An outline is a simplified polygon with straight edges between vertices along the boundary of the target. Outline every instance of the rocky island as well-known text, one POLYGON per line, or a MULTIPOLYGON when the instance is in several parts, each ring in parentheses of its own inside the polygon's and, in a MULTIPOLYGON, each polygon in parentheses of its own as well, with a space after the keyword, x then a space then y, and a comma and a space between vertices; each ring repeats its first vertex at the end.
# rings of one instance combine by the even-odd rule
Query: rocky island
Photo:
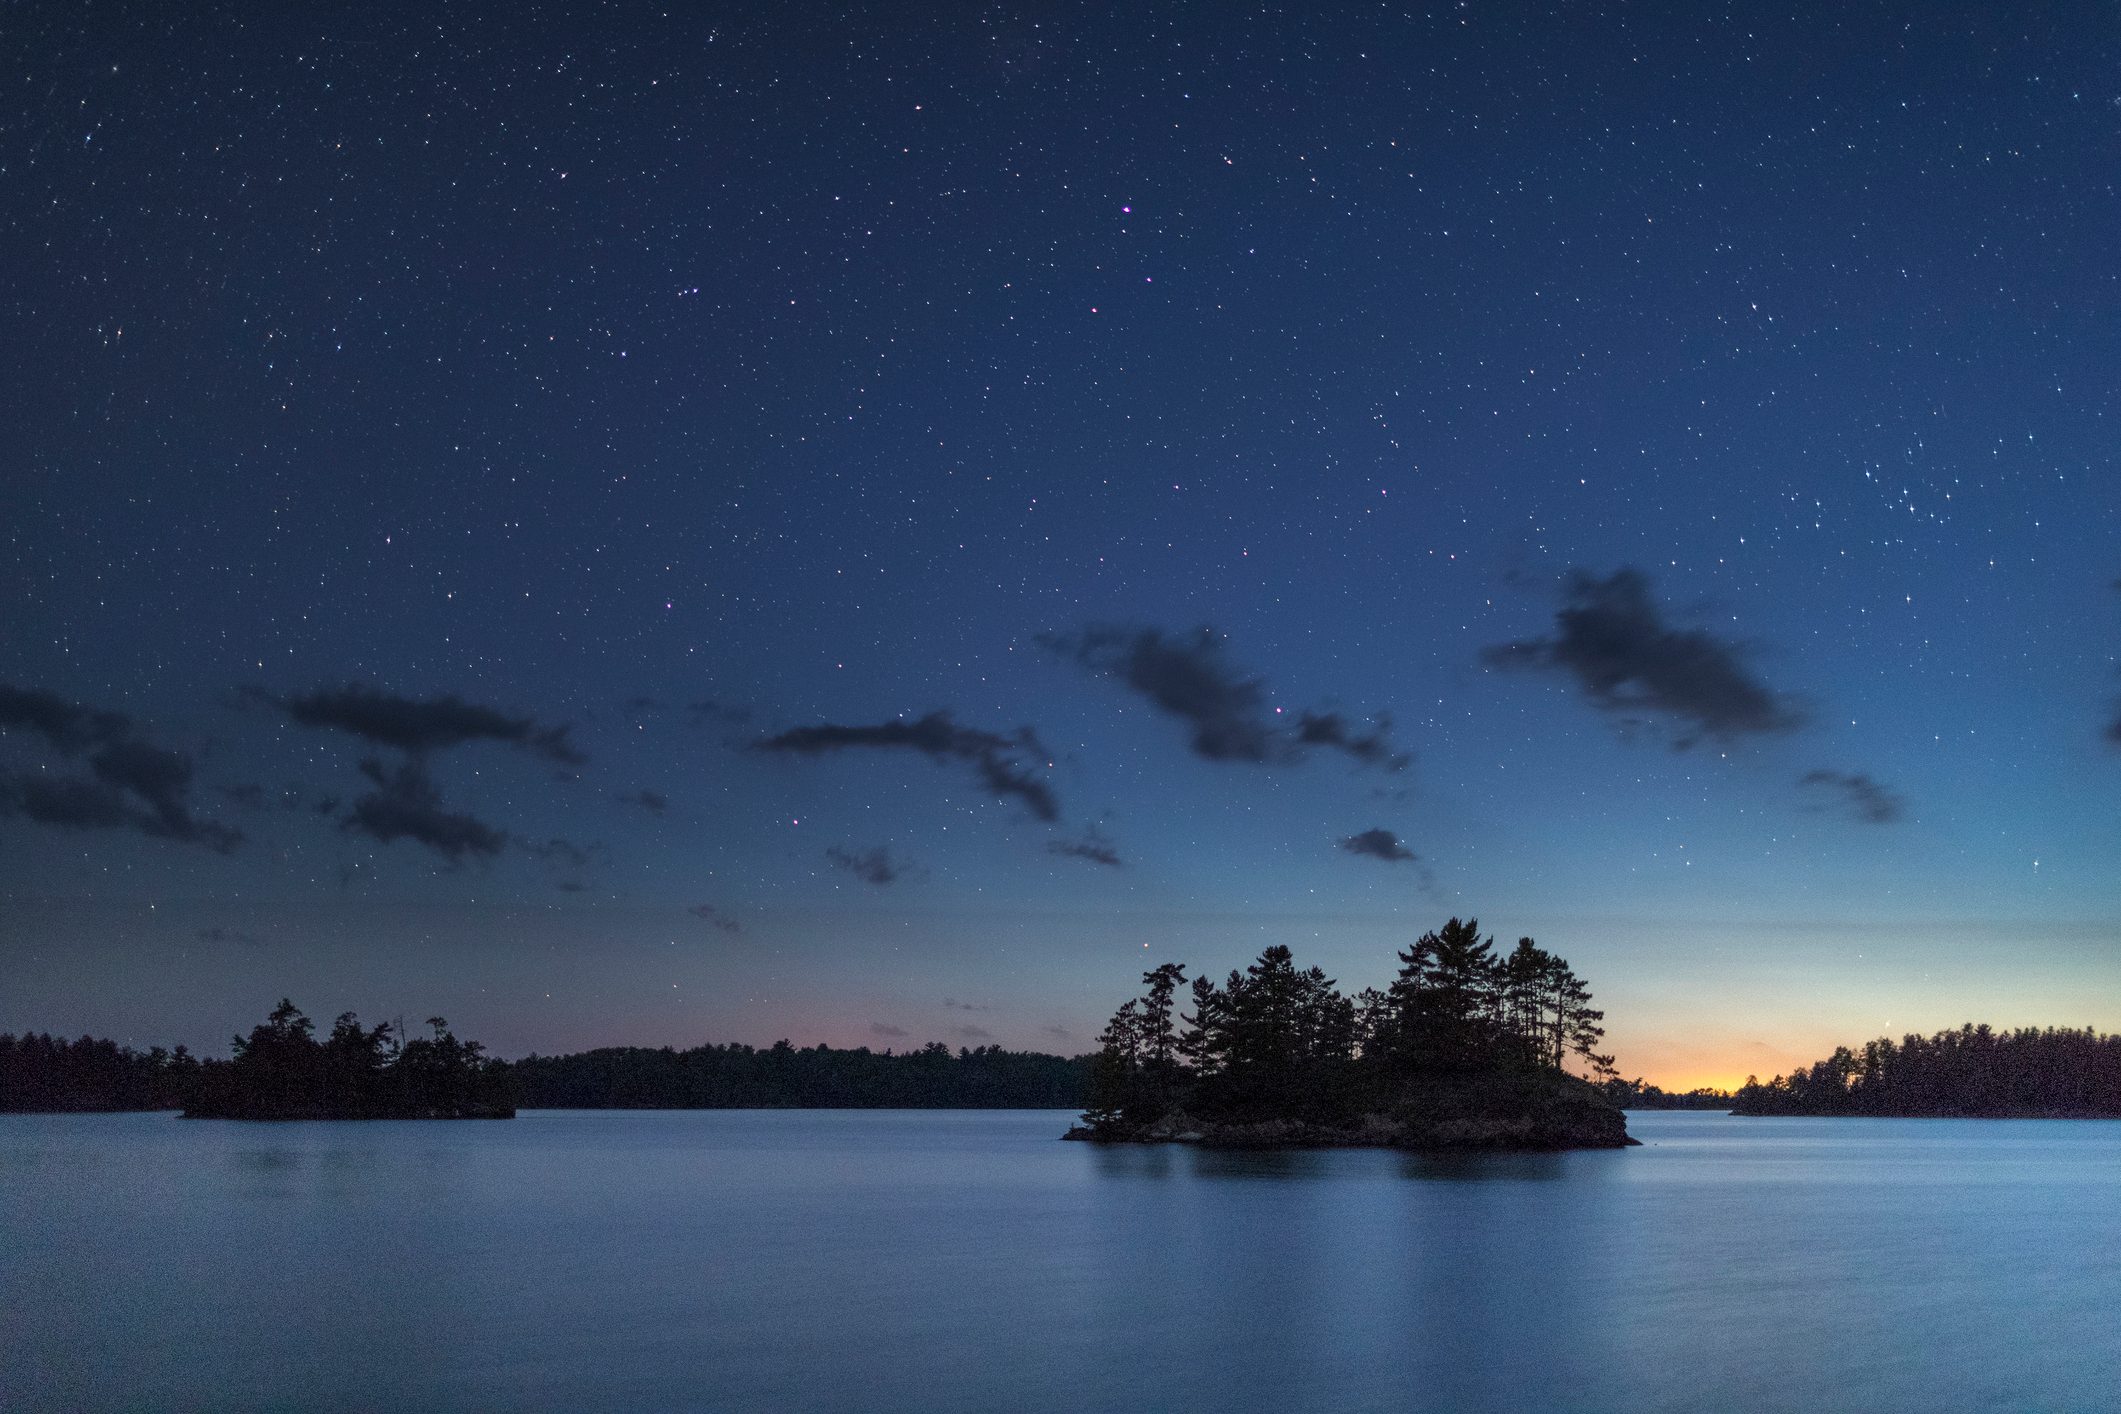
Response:
POLYGON ((1274 946, 1218 985, 1205 975, 1190 982, 1191 1014, 1177 1011, 1185 966, 1167 963, 1143 975, 1144 994, 1122 1006, 1099 1039, 1089 1109, 1064 1138, 1102 1143, 1187 1143, 1231 1147, 1384 1147, 1423 1150, 1553 1150, 1631 1146, 1623 1115, 1594 1081, 1615 1080, 1611 1057, 1597 1054, 1603 1016, 1565 961, 1526 938, 1501 958, 1473 919, 1453 919, 1397 955, 1401 967, 1391 986, 1344 997, 1318 967, 1299 971, 1288 947, 1274 946), (1592 1080, 1567 1072, 1570 1059, 1584 1066, 1592 1080))

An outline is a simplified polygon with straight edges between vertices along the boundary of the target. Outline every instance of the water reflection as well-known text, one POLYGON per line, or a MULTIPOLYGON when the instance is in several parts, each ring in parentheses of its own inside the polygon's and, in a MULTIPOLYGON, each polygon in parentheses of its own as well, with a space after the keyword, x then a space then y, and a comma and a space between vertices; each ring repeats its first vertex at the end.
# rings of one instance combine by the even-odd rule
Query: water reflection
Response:
POLYGON ((0 1409, 230 1408, 1011 1410, 2109 1408, 2120 1362, 2121 1126, 1632 1117, 1646 1149, 1550 1155, 1417 1155, 1378 1150, 1236 1150, 1059 1144, 1060 1115, 529 1114, 509 1125, 257 1126, 124 1116, 0 1118, 0 1409))

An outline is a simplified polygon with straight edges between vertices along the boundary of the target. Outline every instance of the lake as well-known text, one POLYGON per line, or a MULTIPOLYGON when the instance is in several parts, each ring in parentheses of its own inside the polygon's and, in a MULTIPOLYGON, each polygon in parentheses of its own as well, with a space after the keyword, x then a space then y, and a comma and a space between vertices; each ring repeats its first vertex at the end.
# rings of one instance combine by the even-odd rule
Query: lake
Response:
POLYGON ((513 1122, 252 1125, 146 1116, 0 1116, 0 1409, 893 1410, 2113 1409, 2121 1406, 2121 1122, 1755 1119, 1678 1112, 1630 1115, 1641 1149, 1436 1160, 1378 1151, 1238 1153, 1060 1144, 1069 1115, 1047 1112, 527 1112, 513 1122))

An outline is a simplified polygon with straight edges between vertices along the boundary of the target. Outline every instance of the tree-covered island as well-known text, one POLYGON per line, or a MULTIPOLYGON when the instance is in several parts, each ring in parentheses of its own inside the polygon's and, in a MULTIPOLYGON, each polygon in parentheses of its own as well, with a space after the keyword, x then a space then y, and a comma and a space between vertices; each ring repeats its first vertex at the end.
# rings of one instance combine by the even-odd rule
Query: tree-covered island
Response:
POLYGON ((1268 947, 1254 963, 1217 984, 1204 975, 1190 982, 1191 1013, 1179 1010, 1184 965, 1167 963, 1144 974, 1144 994, 1121 1007, 1102 1035, 1092 1069, 1090 1105, 1068 1138, 1099 1142, 1534 1150, 1629 1146, 1624 1117, 1596 1083, 1616 1079, 1611 1058, 1596 1051, 1604 1032, 1588 990, 1564 960, 1526 939, 1499 958, 1474 919, 1453 919, 1396 955, 1401 966, 1390 986, 1344 997, 1319 967, 1299 971, 1287 946, 1268 947), (1594 1079, 1568 1073, 1573 1059, 1594 1079))
POLYGON ((443 1017, 429 1018, 431 1035, 404 1039, 390 1023, 364 1028, 353 1013, 341 1014, 324 1040, 317 1040, 311 1020, 284 998, 264 1023, 232 1041, 232 1058, 199 1063, 184 1100, 184 1117, 260 1120, 513 1118, 516 1107, 506 1065, 485 1056, 482 1044, 455 1038, 443 1017))

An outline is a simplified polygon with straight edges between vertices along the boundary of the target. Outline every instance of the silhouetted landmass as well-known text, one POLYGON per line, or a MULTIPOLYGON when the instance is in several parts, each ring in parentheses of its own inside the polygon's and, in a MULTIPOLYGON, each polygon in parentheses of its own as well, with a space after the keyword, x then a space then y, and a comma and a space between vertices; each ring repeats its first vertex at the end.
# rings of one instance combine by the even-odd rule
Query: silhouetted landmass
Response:
POLYGON ((1419 1148, 1555 1149, 1628 1146, 1624 1117, 1598 1086, 1564 1070, 1573 1057, 1601 1080, 1615 1080, 1611 1057, 1598 1054, 1602 1015, 1565 961, 1524 938, 1508 956, 1496 959, 1474 920, 1453 919, 1397 955, 1402 967, 1389 989, 1345 997, 1318 967, 1299 972, 1287 947, 1275 946, 1219 986, 1204 976, 1191 982, 1192 1015, 1176 1014, 1184 966, 1168 963, 1144 974, 1145 995, 1124 1005, 1101 1036, 1084 1123, 1066 1136, 1090 1141, 1419 1148))
POLYGON ((1623 1109, 1711 1111, 1729 1111, 1733 1103, 1732 1092, 1708 1087, 1701 1087, 1685 1092, 1669 1092, 1654 1084, 1648 1084, 1639 1078, 1632 1082, 1616 1078, 1604 1081, 1601 1087, 1610 1102, 1623 1109))
POLYGON ((0 1035, 0 1112, 103 1112, 183 1109, 196 1080, 200 1065, 182 1045, 170 1051, 158 1046, 144 1053, 105 1039, 83 1037, 71 1042, 44 1034, 0 1035))
POLYGON ((262 1120, 510 1118, 516 1112, 506 1065, 484 1056, 481 1043, 458 1040, 441 1017, 429 1018, 432 1036, 401 1040, 388 1023, 365 1029, 352 1012, 340 1015, 324 1041, 315 1040, 313 1023, 285 999, 264 1023, 232 1041, 232 1059, 201 1064, 183 1109, 186 1117, 262 1120))
POLYGON ((825 1047, 796 1048, 785 1040, 765 1049, 739 1044, 705 1045, 691 1049, 607 1048, 556 1057, 529 1056, 510 1067, 526 1108, 1078 1108, 1086 1101, 1089 1058, 1006 1051, 995 1045, 952 1051, 940 1042, 899 1053, 825 1047))
POLYGON ((1732 1113, 1747 1115, 2016 1118, 2021 1117, 2121 1118, 2121 1038, 2090 1030, 2024 1028, 2007 1033, 1969 1024, 1928 1037, 1907 1035, 1897 1044, 1885 1037, 1865 1044, 1859 1053, 1840 1046, 1826 1059, 1763 1083, 1751 1077, 1733 1098, 1732 1113))

